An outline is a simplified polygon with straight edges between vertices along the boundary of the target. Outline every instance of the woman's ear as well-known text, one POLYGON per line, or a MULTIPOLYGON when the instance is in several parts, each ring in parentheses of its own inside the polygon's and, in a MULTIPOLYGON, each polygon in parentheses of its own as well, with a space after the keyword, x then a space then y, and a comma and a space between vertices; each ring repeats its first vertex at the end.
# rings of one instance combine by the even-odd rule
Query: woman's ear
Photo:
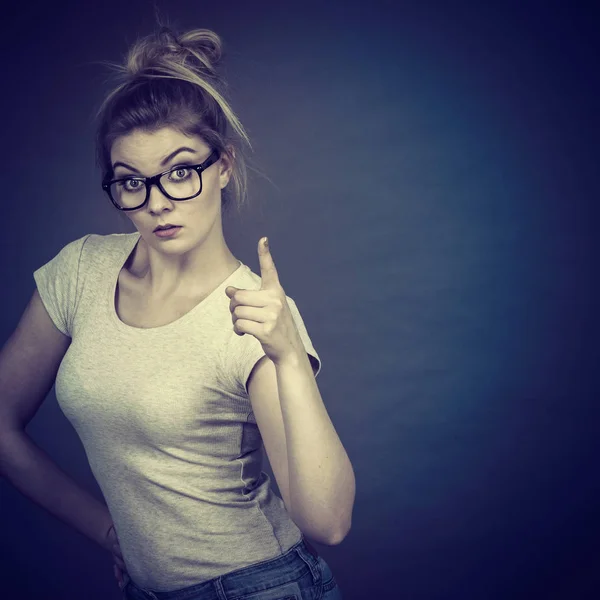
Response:
POLYGON ((221 158, 220 163, 221 165, 219 177, 220 177, 220 185, 221 189, 225 187, 228 183, 232 173, 233 167, 233 160, 235 160, 235 149, 231 145, 227 145, 227 149, 230 154, 223 152, 221 154, 221 158))

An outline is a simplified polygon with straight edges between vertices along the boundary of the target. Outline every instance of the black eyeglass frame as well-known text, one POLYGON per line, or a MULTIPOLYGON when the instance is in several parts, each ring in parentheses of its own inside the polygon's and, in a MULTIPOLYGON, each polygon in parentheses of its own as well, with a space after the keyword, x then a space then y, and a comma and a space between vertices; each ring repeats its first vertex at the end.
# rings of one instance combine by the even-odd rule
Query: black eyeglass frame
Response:
POLYGON ((200 164, 192 165, 183 164, 172 167, 156 175, 147 178, 134 176, 127 176, 109 180, 105 179, 102 183, 102 188, 108 195, 112 203, 118 210, 127 211, 138 210, 147 204, 149 199, 151 187, 155 184, 165 196, 172 200, 177 201, 188 200, 198 196, 203 190, 202 172, 217 161, 220 157, 220 152, 214 149, 207 159, 200 164), (186 198, 174 198, 167 193, 160 182, 161 177, 170 172, 179 168, 187 168, 195 170, 198 174, 200 179, 200 190, 195 194, 186 198), (143 181, 146 189, 146 196, 144 202, 138 206, 131 208, 126 208, 119 206, 113 198, 110 192, 110 188, 113 183, 126 180, 136 180, 143 181))

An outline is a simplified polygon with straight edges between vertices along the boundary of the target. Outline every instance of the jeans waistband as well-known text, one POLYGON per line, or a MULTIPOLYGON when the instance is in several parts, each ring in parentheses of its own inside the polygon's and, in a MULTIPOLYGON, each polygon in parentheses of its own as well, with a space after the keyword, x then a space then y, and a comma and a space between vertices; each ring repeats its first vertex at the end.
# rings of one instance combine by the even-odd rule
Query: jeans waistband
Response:
MULTIPOLYGON (((161 592, 149 590, 137 585, 129 578, 129 583, 143 593, 145 598, 156 600, 164 599, 172 597, 183 597, 196 592, 200 593, 202 587, 206 587, 206 597, 212 597, 216 598, 213 586, 222 589, 223 583, 223 578, 230 578, 235 576, 239 576, 239 572, 232 572, 221 577, 192 586, 184 590, 180 590, 169 592, 161 592)), ((289 561, 288 555, 295 554, 299 554, 309 568, 314 582, 318 582, 321 575, 319 567, 315 564, 311 562, 306 553, 307 550, 316 561, 320 556, 315 549, 302 534, 301 540, 291 548, 285 555, 270 561, 264 561, 264 563, 273 563, 282 560, 289 561)), ((255 569, 260 569, 263 563, 254 564, 255 569)), ((274 568, 269 564, 268 568, 274 568)))

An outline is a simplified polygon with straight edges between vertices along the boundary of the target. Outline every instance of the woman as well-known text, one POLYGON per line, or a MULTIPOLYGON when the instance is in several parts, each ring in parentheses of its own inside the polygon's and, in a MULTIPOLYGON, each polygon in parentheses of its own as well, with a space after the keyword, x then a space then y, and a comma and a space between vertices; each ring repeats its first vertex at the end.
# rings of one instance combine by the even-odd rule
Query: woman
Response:
POLYGON ((40 350, 24 332, 49 316, 64 344, 56 380, 57 400, 83 442, 90 465, 106 500, 106 508, 45 463, 44 482, 52 482, 53 496, 44 493, 39 481, 25 483, 14 455, 23 443, 26 409, 4 399, 5 423, 16 423, 6 438, 21 441, 2 445, 3 473, 37 502, 112 552, 116 576, 125 598, 184 600, 250 598, 254 600, 342 598, 330 568, 304 537, 332 546, 341 542, 350 528, 355 483, 351 464, 328 416, 315 381, 321 365, 294 300, 285 294, 269 247, 259 241, 260 277, 233 256, 223 237, 222 212, 232 200, 226 187, 231 180, 238 208, 243 202, 246 182, 243 155, 237 140, 249 142, 242 126, 224 98, 216 69, 221 53, 220 39, 214 32, 198 29, 179 36, 164 26, 158 33, 134 43, 121 70, 124 79, 107 97, 99 111, 97 155, 103 176, 102 186, 115 208, 131 220, 137 231, 131 234, 87 235, 66 245, 52 260, 34 272, 37 289, 17 335, 3 352, 0 374, 15 371, 17 347, 29 339, 28 357, 40 350), (283 499, 271 492, 270 479, 261 469, 263 441, 283 499))

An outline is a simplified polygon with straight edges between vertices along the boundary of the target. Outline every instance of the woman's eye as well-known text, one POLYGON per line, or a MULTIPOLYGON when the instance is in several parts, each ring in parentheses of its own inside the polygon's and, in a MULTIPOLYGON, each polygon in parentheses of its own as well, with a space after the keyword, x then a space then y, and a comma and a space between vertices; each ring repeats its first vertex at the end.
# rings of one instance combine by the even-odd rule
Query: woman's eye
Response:
POLYGON ((126 179, 119 182, 120 186, 127 191, 134 191, 142 187, 142 182, 136 179, 126 179))
POLYGON ((179 167, 171 171, 171 175, 176 179, 181 178, 185 178, 186 175, 188 170, 187 167, 179 167))

